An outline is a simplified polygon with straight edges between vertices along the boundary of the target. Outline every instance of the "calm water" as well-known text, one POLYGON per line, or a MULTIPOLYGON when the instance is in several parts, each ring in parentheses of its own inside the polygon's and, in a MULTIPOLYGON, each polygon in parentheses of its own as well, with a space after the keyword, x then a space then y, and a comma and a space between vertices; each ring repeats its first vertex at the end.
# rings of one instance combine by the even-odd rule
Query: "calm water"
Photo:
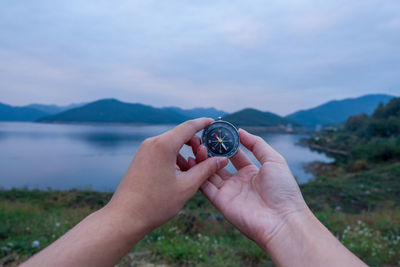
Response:
MULTIPOLYGON (((147 137, 157 135, 172 128, 170 125, 154 126, 120 126, 98 125, 66 125, 23 123, 0 123, 0 187, 6 188, 17 187, 24 187, 45 189, 49 187, 55 189, 88 188, 107 191, 114 190, 118 185, 141 142, 147 137)), ((326 156, 313 152, 306 148, 295 144, 303 136, 297 135, 273 134, 260 135, 286 158, 292 171, 300 183, 305 182, 313 177, 302 169, 304 164, 315 160, 330 161, 326 156)), ((187 147, 183 147, 182 152, 185 157, 192 155, 191 150, 187 147)), ((234 171, 233 166, 229 165, 229 170, 234 171)))

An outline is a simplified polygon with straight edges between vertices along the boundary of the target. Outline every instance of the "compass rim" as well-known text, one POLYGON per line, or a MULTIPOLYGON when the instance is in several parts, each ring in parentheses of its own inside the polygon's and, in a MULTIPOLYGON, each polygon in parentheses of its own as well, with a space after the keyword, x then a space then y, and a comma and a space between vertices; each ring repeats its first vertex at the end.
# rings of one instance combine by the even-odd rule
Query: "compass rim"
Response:
POLYGON ((230 158, 234 156, 238 151, 240 146, 240 136, 238 132, 238 129, 231 123, 226 121, 220 120, 218 120, 213 122, 209 125, 203 130, 201 140, 203 145, 207 148, 207 152, 208 156, 213 157, 223 157, 230 158), (237 138, 237 142, 234 143, 234 147, 233 148, 229 153, 223 154, 217 154, 211 151, 206 143, 206 135, 209 131, 208 130, 209 128, 214 126, 215 128, 215 124, 219 124, 220 123, 226 125, 232 128, 233 131, 235 132, 234 135, 236 134, 237 138))

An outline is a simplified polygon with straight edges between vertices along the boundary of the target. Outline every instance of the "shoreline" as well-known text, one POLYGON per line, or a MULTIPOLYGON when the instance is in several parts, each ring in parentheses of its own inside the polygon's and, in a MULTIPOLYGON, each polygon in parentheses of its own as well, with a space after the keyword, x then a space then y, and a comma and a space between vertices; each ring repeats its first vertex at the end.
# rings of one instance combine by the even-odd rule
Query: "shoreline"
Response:
MULTIPOLYGON (((50 122, 38 121, 0 121, 0 123, 29 123, 39 125, 68 125, 75 126, 73 125, 82 126, 86 125, 91 126, 136 126, 140 127, 163 126, 169 126, 171 127, 179 125, 179 123, 153 123, 131 122, 90 122, 68 121, 54 121, 50 122)), ((247 131, 255 133, 265 133, 278 134, 311 135, 315 133, 315 132, 309 129, 301 127, 295 127, 288 129, 283 126, 252 126, 234 125, 237 129, 241 128, 247 131)))

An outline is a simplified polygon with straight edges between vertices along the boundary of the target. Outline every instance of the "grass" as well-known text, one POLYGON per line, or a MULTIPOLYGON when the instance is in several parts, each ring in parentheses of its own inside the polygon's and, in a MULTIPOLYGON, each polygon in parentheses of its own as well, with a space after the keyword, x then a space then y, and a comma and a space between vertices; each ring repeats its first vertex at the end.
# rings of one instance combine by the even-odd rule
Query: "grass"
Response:
MULTIPOLYGON (((368 264, 372 266, 394 266, 400 264, 400 205, 400 163, 393 162, 369 167, 367 170, 348 172, 345 167, 339 167, 329 175, 321 176, 313 182, 300 186, 307 202, 316 215, 332 232, 345 245, 368 264)), ((265 253, 231 226, 199 192, 173 220, 153 232, 144 239, 120 262, 118 266, 141 266, 150 264, 172 266, 274 266, 265 253)), ((0 190, 0 265, 15 266, 51 243, 92 212, 102 207, 110 198, 112 194, 90 191, 59 191, 17 190, 0 190)))
MULTIPOLYGON (((237 266, 247 263, 252 266, 271 264, 266 255, 255 245, 244 237, 218 214, 215 210, 202 195, 198 193, 173 220, 150 234, 143 240, 120 262, 120 266, 138 265, 150 262, 171 265, 207 265, 212 264, 216 266, 237 266)), ((72 191, 68 192, 56 191, 38 191, 18 190, 0 191, 0 263, 10 266, 14 266, 48 245, 71 228, 90 213, 102 207, 110 199, 111 194, 87 191, 72 191), (40 245, 34 248, 33 244, 38 241, 40 245)))
POLYGON ((386 207, 389 203, 399 203, 400 197, 400 163, 395 162, 384 164, 370 165, 367 170, 352 172, 347 172, 347 166, 339 167, 328 175, 321 176, 313 182, 301 185, 302 192, 309 206, 315 211, 322 211, 328 208, 341 210, 347 213, 356 213, 364 211, 371 211, 382 206, 386 207))

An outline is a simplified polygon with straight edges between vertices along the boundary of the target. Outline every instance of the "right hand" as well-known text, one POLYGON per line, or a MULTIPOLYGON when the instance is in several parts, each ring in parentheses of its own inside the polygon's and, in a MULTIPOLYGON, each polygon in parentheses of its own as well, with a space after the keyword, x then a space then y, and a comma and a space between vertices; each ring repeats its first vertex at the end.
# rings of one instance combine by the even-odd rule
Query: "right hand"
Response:
MULTIPOLYGON (((289 217, 308 210, 308 208, 302 196, 299 188, 284 158, 271 147, 261 138, 240 129, 239 133, 242 144, 253 153, 262 166, 259 168, 255 166, 243 151, 239 150, 230 160, 238 171, 232 175, 227 169, 222 169, 205 181, 201 187, 202 191, 205 195, 225 217, 230 222, 244 234, 255 242, 261 247, 266 249, 267 244, 280 230, 285 224, 289 217)), ((206 150, 202 145, 202 149, 193 147, 193 151, 199 151, 196 155, 196 161, 200 162, 207 159, 206 150)))
MULTIPOLYGON (((208 126, 213 120, 209 118, 198 118, 200 119, 191 120, 184 122, 173 129, 158 136, 146 139, 140 146, 129 168, 111 200, 105 208, 107 212, 121 219, 127 229, 131 229, 133 225, 142 225, 145 230, 149 232, 172 218, 197 191, 201 185, 207 178, 218 170, 226 166, 229 161, 225 158, 210 158, 197 165, 192 168, 188 169, 188 162, 178 153, 184 144, 199 137, 194 135, 198 131, 208 126)), ((120 230, 122 225, 117 225, 120 230)))

